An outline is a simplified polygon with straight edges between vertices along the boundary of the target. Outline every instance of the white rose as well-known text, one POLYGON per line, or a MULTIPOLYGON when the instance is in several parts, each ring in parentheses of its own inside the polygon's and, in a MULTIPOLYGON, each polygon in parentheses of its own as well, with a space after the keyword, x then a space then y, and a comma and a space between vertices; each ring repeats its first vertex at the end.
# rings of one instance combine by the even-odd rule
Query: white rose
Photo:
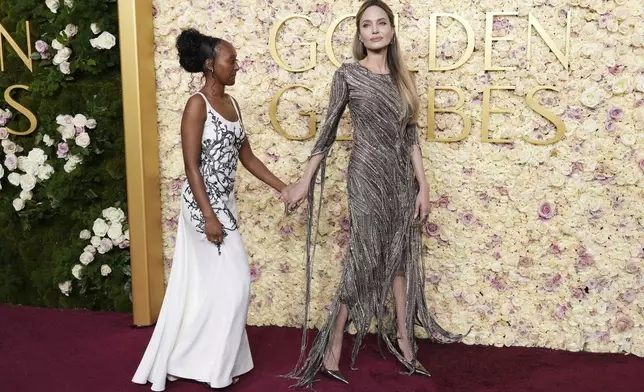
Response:
POLYGON ((48 8, 49 8, 51 12, 56 13, 59 8, 59 0, 46 0, 45 3, 48 8))
POLYGON ((65 29, 64 32, 67 37, 71 37, 75 36, 78 32, 78 27, 72 24, 68 24, 65 29))
MULTIPOLYGON (((62 294, 63 294, 68 297, 72 290, 72 286, 71 281, 67 281, 62 283, 61 284, 60 282, 58 286, 62 294)), ((49 1, 51 0, 46 0, 49 1)))
POLYGON ((119 238, 123 233, 122 232, 122 225, 119 223, 113 223, 110 227, 107 233, 107 235, 110 239, 115 240, 119 238))
POLYGON ((35 176, 31 174, 20 175, 20 185, 22 189, 28 191, 33 190, 37 182, 37 180, 35 176))
POLYGON ((91 30, 95 35, 100 33, 101 31, 100 27, 95 23, 92 23, 90 26, 91 30))
POLYGON ((66 61, 63 61, 59 66, 59 68, 60 72, 66 75, 71 74, 70 63, 66 61))
POLYGON ((58 131, 61 135, 64 140, 66 140, 74 137, 75 135, 75 129, 71 126, 59 126, 57 129, 58 131))
POLYGON ((580 101, 583 105, 592 108, 596 107, 603 99, 603 95, 601 91, 595 86, 594 86, 587 89, 581 94, 580 101))
POLYGON ((637 91, 642 92, 644 92, 644 73, 640 73, 637 77, 636 82, 636 87, 637 91))
POLYGON ((64 44, 63 46, 58 40, 54 39, 52 42, 51 47, 56 50, 60 50, 64 48, 64 44))
POLYGON ((42 141, 48 146, 52 146, 54 144, 54 140, 48 135, 44 135, 42 141))
POLYGON ((34 175, 36 175, 38 170, 39 166, 36 162, 31 161, 30 159, 20 156, 18 162, 18 168, 27 174, 34 175))
MULTIPOLYGON (((4 140, 8 139, 9 135, 8 131, 6 127, 0 127, 0 140, 4 140)), ((2 117, 1 115, 0 117, 2 117)))
POLYGON ((9 140, 2 140, 2 142, 1 144, 3 148, 4 153, 7 154, 14 154, 16 151, 17 153, 17 148, 16 144, 9 140))
POLYGON ((27 201, 32 199, 33 195, 32 191, 22 190, 19 196, 23 201, 27 201))
POLYGON ((12 204, 15 210, 16 211, 20 211, 25 208, 25 203, 23 199, 17 198, 18 199, 14 199, 12 204))
POLYGON ((30 151, 28 155, 28 159, 32 161, 38 165, 40 165, 44 164, 47 159, 47 156, 43 150, 39 148, 35 148, 30 151))
POLYGON ((80 280, 83 268, 83 266, 79 264, 77 264, 73 266, 72 270, 72 274, 76 279, 80 280))
POLYGON ((80 254, 79 260, 83 265, 87 265, 91 263, 94 259, 94 255, 93 253, 84 251, 81 255, 80 254))
POLYGON ((93 247, 97 247, 99 246, 101 242, 101 238, 97 236, 93 236, 90 240, 90 242, 93 247))
POLYGON ((64 47, 62 48, 64 49, 59 50, 52 60, 53 65, 58 65, 63 63, 67 61, 71 55, 72 52, 70 48, 64 47))
POLYGON ((113 244, 111 240, 106 238, 102 238, 100 245, 97 248, 98 253, 103 254, 104 254, 108 252, 113 248, 113 244))
POLYGON ((96 253, 96 249, 95 247, 91 245, 87 245, 84 249, 84 252, 88 252, 89 253, 94 254, 96 253))
POLYGON ((112 224, 118 223, 122 223, 125 219, 125 215, 123 211, 119 208, 110 207, 108 208, 103 210, 102 212, 102 216, 106 219, 112 224))
POLYGON ((89 135, 85 132, 81 132, 77 137, 76 135, 75 144, 83 148, 87 148, 88 147, 90 143, 90 139, 89 135))
POLYGON ((116 42, 116 37, 108 32, 103 32, 96 38, 90 39, 90 43, 92 47, 99 49, 110 49, 115 46, 116 42))
POLYGON ((632 146, 636 143, 637 139, 635 135, 631 134, 626 134, 621 136, 621 142, 626 146, 632 146))
POLYGON ((20 175, 17 173, 10 173, 7 177, 8 182, 15 186, 19 186, 20 184, 20 175))
POLYGON ((92 118, 88 119, 86 124, 86 128, 91 129, 95 129, 97 125, 97 123, 95 119, 90 119, 92 118))
POLYGON ((43 180, 48 180, 54 172, 54 170, 52 166, 48 164, 47 164, 40 166, 38 169, 37 175, 38 179, 43 180))
POLYGON ((87 123, 87 117, 81 114, 77 114, 73 119, 73 125, 76 127, 85 127, 87 123))
POLYGON ((114 246, 118 246, 121 247, 121 246, 126 240, 125 236, 124 235, 120 235, 120 236, 112 241, 114 246))
POLYGON ((92 229, 95 235, 99 237, 102 237, 106 235, 109 229, 109 225, 103 219, 99 218, 94 221, 93 227, 92 229))
POLYGON ((90 231, 86 229, 84 230, 82 230, 79 235, 79 238, 83 240, 89 240, 91 237, 92 236, 90 231))
POLYGON ((619 95, 623 94, 629 90, 630 88, 630 82, 628 78, 626 77, 622 77, 615 80, 612 85, 612 90, 613 94, 619 95))
POLYGON ((112 269, 107 265, 105 264, 101 266, 101 275, 104 276, 108 276, 112 271, 112 269))
POLYGON ((65 163, 64 168, 64 170, 68 173, 70 173, 76 168, 78 164, 82 162, 82 159, 79 157, 74 155, 69 158, 69 160, 65 163))
POLYGON ((58 115, 56 118, 56 123, 64 127, 69 127, 73 128, 73 117, 70 115, 58 115))

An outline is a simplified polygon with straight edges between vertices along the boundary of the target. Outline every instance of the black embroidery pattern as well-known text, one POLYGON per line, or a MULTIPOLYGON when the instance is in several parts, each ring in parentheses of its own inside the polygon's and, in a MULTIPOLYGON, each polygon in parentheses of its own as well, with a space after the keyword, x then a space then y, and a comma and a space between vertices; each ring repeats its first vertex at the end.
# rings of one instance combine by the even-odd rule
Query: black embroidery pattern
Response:
MULTIPOLYGON (((245 137, 245 133, 242 125, 238 126, 226 124, 209 108, 209 123, 213 126, 214 136, 207 135, 202 141, 200 172, 202 176, 210 203, 224 230, 223 234, 224 238, 228 235, 228 231, 234 231, 238 228, 236 219, 222 199, 232 194, 235 183, 235 176, 240 149, 245 137), (221 219, 225 217, 229 219, 221 219)), ((183 194, 183 198, 189 211, 190 217, 198 233, 205 234, 205 219, 194 197, 192 190, 187 186, 183 194)), ((219 254, 221 254, 220 246, 218 245, 219 254)))

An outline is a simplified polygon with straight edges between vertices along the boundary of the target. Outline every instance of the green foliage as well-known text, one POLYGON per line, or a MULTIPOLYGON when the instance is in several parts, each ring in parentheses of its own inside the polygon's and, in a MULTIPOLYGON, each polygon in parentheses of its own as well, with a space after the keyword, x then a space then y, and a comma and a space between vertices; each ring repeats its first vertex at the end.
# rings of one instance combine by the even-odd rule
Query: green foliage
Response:
MULTIPOLYGON (((82 281, 72 278, 71 271, 89 241, 78 238, 82 229, 90 229, 104 208, 116 207, 126 211, 126 194, 119 44, 107 50, 93 48, 89 40, 97 37, 89 27, 94 24, 118 38, 117 6, 114 0, 75 0, 71 9, 61 0, 57 14, 50 11, 42 0, 0 0, 0 22, 23 51, 27 53, 26 21, 30 22, 33 74, 7 42, 3 40, 5 72, 0 72, 0 94, 9 86, 20 84, 30 86, 29 91, 15 89, 11 97, 35 114, 38 120, 37 131, 27 136, 10 135, 9 139, 25 150, 16 154, 25 156, 35 147, 45 151, 47 162, 55 171, 52 177, 35 185, 32 200, 27 200, 23 210, 16 212, 12 203, 20 194, 21 189, 9 183, 7 177, 9 172, 5 166, 0 185, 0 302, 51 307, 67 307, 124 311, 131 310, 129 295, 129 250, 116 247, 106 254, 96 254, 96 259, 84 268, 82 281), (57 144, 62 141, 58 130, 57 115, 81 115, 97 120, 97 128, 87 131, 92 141, 85 149, 70 142, 70 154, 82 156, 83 162, 69 173, 64 170, 65 160, 57 157, 57 144), (57 51, 51 48, 54 38, 71 50, 70 73, 66 75, 52 60, 57 51), (42 40, 50 46, 48 59, 43 59, 34 47, 37 40, 42 40), (62 295, 57 284, 69 280, 73 281, 73 289, 69 296, 62 295), (69 23, 78 27, 78 33, 70 38, 61 33, 69 23), (113 272, 106 277, 101 275, 100 266, 108 264, 113 272), (42 141, 45 134, 56 142, 49 147, 42 141)), ((29 120, 8 105, 0 95, 0 109, 10 109, 14 114, 7 126, 15 130, 23 131, 29 128, 29 120)), ((0 148, 0 165, 7 155, 0 148)))

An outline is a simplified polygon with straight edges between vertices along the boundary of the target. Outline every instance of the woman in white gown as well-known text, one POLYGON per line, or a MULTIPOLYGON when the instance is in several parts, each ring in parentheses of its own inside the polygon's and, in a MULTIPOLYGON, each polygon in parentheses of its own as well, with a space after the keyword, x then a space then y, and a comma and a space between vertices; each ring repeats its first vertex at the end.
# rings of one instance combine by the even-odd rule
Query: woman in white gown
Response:
POLYGON ((174 260, 162 308, 152 337, 132 381, 141 384, 152 382, 152 391, 163 391, 167 380, 183 378, 202 382, 213 388, 223 388, 237 381, 239 376, 252 370, 253 364, 245 329, 250 291, 250 275, 245 248, 237 226, 237 211, 234 192, 237 160, 256 177, 280 193, 286 185, 270 172, 253 153, 245 133, 237 102, 225 92, 225 86, 234 84, 237 70, 236 51, 230 43, 220 39, 205 36, 192 29, 182 32, 176 41, 181 65, 187 72, 204 73, 205 86, 188 100, 182 119, 181 136, 187 183, 183 189, 174 260))

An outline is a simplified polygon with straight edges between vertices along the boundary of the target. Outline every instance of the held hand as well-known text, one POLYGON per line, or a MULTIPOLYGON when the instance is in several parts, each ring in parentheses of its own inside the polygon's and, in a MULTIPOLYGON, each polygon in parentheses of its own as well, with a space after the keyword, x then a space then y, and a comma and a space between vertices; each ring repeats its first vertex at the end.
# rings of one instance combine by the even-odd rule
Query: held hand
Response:
POLYGON ((414 218, 419 219, 423 222, 427 220, 429 214, 430 208, 429 192, 426 190, 421 188, 418 194, 416 199, 415 210, 415 214, 414 218))
POLYGON ((206 238, 211 242, 217 245, 221 244, 223 241, 223 227, 219 221, 216 217, 210 217, 205 219, 205 230, 206 238))
POLYGON ((299 181, 294 184, 290 184, 283 193, 283 198, 282 198, 285 203, 285 213, 289 213, 297 209, 306 196, 308 192, 307 185, 300 181, 299 181))

